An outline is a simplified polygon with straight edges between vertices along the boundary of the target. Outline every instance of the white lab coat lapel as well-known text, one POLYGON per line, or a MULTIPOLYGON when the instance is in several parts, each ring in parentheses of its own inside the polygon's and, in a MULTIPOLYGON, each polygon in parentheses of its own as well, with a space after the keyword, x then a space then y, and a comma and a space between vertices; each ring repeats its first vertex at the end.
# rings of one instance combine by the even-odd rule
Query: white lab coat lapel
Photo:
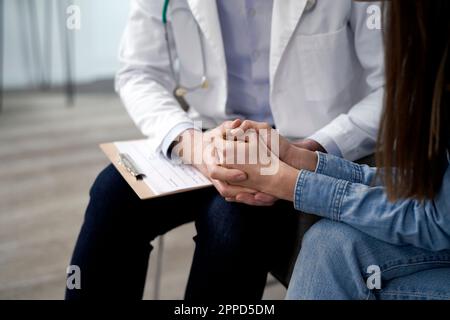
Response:
POLYGON ((223 76, 226 76, 226 63, 225 58, 223 41, 218 14, 216 0, 187 0, 194 17, 199 25, 201 30, 205 37, 209 45, 211 46, 219 60, 219 64, 223 73, 223 76))
POLYGON ((270 78, 271 88, 273 88, 274 79, 283 54, 297 26, 300 19, 304 12, 308 0, 274 0, 272 17, 270 61, 270 78))

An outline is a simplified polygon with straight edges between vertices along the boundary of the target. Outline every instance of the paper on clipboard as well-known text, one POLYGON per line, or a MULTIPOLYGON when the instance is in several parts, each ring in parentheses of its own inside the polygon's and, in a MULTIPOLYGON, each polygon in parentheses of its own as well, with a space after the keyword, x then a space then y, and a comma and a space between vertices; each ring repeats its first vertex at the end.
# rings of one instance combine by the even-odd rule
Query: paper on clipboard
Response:
POLYGON ((147 140, 136 140, 138 141, 116 142, 114 144, 119 153, 128 154, 138 166, 144 175, 143 182, 151 189, 155 196, 159 196, 163 195, 177 193, 207 187, 212 185, 211 181, 205 177, 202 173, 192 166, 181 164, 177 164, 169 160, 159 153, 158 154, 152 153, 147 140))

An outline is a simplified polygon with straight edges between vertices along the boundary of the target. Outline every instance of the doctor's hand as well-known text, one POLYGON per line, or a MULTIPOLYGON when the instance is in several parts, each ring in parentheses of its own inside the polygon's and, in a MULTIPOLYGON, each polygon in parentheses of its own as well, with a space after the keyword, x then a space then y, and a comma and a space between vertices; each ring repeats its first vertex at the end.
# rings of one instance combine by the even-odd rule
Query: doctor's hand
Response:
MULTIPOLYGON (((274 198, 292 201, 293 197, 293 192, 299 171, 280 160, 276 154, 271 151, 260 136, 255 131, 247 133, 248 141, 227 141, 222 145, 217 145, 217 151, 221 166, 228 169, 238 170, 246 173, 247 177, 245 181, 226 181, 231 185, 249 188, 260 192, 252 198, 258 198, 263 195, 274 198)), ((235 201, 240 202, 245 202, 253 200, 247 195, 241 194, 236 197, 235 201)), ((218 178, 226 180, 225 176, 218 178)))
MULTIPOLYGON (((282 161, 292 167, 299 169, 304 169, 314 171, 316 163, 317 157, 316 155, 307 151, 321 151, 325 152, 324 148, 314 140, 308 139, 303 140, 292 143, 281 135, 267 123, 258 122, 246 120, 241 123, 237 128, 230 131, 238 140, 246 136, 246 133, 250 131, 256 131, 260 137, 271 151, 282 161), (273 143, 278 143, 277 147, 272 146, 273 143)), ((235 127, 238 123, 234 123, 235 127)))
MULTIPOLYGON (((259 136, 257 140, 258 133, 255 130, 249 129, 246 135, 249 141, 242 140, 233 142, 227 141, 224 147, 219 150, 222 165, 230 169, 236 169, 246 173, 248 178, 245 182, 227 181, 233 185, 239 185, 248 187, 260 191, 254 195, 244 194, 238 194, 233 201, 250 204, 256 199, 268 199, 271 197, 274 202, 279 198, 286 200, 292 200, 293 192, 298 174, 299 170, 315 171, 318 159, 316 153, 308 150, 295 147, 290 147, 290 151, 283 156, 294 165, 289 164, 280 160, 272 151, 266 143, 263 136, 259 136), (232 161, 227 161, 229 156, 232 155, 233 161, 236 154, 244 150, 246 160, 248 160, 250 153, 254 154, 258 153, 258 162, 248 162, 245 164, 237 164, 232 161), (252 136, 254 141, 258 141, 257 146, 252 146, 248 143, 252 141, 252 136), (260 157, 260 153, 267 156, 260 157), (267 167, 273 167, 269 171, 267 167)), ((280 141, 281 146, 279 150, 283 150, 283 143, 287 142, 280 141)), ((263 125, 259 127, 267 128, 267 126, 263 125)), ((220 177, 225 180, 225 177, 220 177)))
POLYGON ((318 151, 323 153, 327 153, 327 152, 323 146, 316 141, 311 139, 302 139, 304 140, 300 140, 293 143, 293 145, 299 148, 308 150, 313 151, 318 151))
POLYGON ((230 169, 220 166, 215 147, 215 144, 223 142, 228 131, 239 126, 241 123, 240 119, 235 121, 229 121, 225 122, 216 128, 203 133, 193 130, 187 130, 181 136, 180 143, 173 149, 177 148, 177 155, 182 159, 184 163, 192 164, 207 177, 211 180, 218 192, 229 201, 238 195, 242 195, 251 200, 245 203, 260 206, 265 206, 273 204, 272 198, 265 197, 253 189, 229 184, 225 181, 233 181, 238 182, 248 179, 244 172, 234 169, 230 169), (184 152, 189 149, 191 152, 184 152))
POLYGON ((264 142, 271 151, 282 160, 289 156, 290 149, 294 147, 289 141, 278 133, 270 124, 262 122, 257 122, 249 120, 244 120, 246 121, 241 122, 239 126, 234 129, 230 130, 231 137, 237 140, 244 140, 248 138, 248 133, 252 133, 256 132, 264 142), (273 144, 277 144, 276 146, 271 145, 273 144))

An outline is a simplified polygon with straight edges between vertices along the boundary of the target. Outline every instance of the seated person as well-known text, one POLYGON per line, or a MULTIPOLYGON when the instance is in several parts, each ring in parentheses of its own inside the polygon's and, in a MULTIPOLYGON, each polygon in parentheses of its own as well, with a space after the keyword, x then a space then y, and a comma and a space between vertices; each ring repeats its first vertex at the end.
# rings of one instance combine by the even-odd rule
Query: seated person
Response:
MULTIPOLYGON (((374 152, 379 120, 384 89, 382 36, 381 30, 367 28, 367 10, 373 4, 349 0, 334 1, 262 0, 172 1, 130 0, 130 12, 119 55, 121 68, 117 75, 116 88, 130 116, 148 139, 151 150, 169 156, 176 144, 199 134, 203 141, 195 144, 197 152, 203 154, 203 148, 209 145, 209 135, 220 134, 237 117, 271 123, 301 146, 314 151, 320 150, 351 160, 364 157, 374 152), (202 121, 205 133, 199 130, 197 121, 202 121)), ((187 300, 229 299, 256 300, 262 297, 268 272, 290 255, 297 232, 299 216, 290 204, 268 195, 257 194, 248 201, 252 206, 228 202, 223 197, 233 197, 245 191, 251 197, 255 190, 232 186, 213 178, 214 187, 145 201, 141 201, 114 167, 110 165, 99 174, 90 191, 90 199, 70 264, 81 269, 81 290, 66 290, 66 299, 142 298, 154 239, 186 223, 195 222, 196 231, 194 255, 185 294, 187 300)), ((206 165, 201 161, 196 166, 207 178, 212 178, 212 173, 222 169, 228 177, 236 175, 236 171, 220 168, 214 164, 206 165)))
MULTIPOLYGON (((261 175, 264 164, 233 164, 224 160, 239 147, 250 153, 252 145, 244 139, 216 146, 224 167, 240 170, 248 175, 245 182, 229 182, 293 202, 296 209, 323 218, 306 233, 287 295, 287 299, 450 299, 450 203, 450 169, 449 165, 450 133, 449 91, 450 73, 449 53, 450 45, 450 1, 421 1, 390 1, 385 4, 387 21, 386 40, 386 89, 385 108, 380 129, 377 159, 379 170, 347 161, 334 156, 296 148, 279 136, 278 152, 273 152, 273 140, 260 132, 270 129, 269 125, 246 121, 233 134, 239 138, 245 132, 249 142, 259 132, 258 140, 269 154, 271 165, 277 164, 278 169, 274 175, 261 175)), ((239 195, 229 201, 245 201, 246 195, 239 195)), ((277 135, 272 129, 271 135, 277 135)))

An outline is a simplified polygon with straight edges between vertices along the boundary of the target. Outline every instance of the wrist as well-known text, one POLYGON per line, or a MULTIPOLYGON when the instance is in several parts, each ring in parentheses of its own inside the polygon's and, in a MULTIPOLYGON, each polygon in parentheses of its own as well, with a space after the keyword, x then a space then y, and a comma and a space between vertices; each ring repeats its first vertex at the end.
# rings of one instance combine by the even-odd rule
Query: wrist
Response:
POLYGON ((293 144, 295 147, 304 149, 312 151, 319 151, 324 153, 328 153, 327 152, 323 146, 321 144, 314 140, 310 139, 304 139, 294 142, 293 144))
POLYGON ((298 164, 300 156, 300 154, 299 152, 301 149, 292 144, 290 144, 289 147, 282 158, 280 159, 290 166, 295 168, 299 168, 299 164, 298 164))
POLYGON ((284 161, 290 166, 297 169, 302 170, 306 170, 314 172, 317 166, 318 157, 316 152, 311 151, 291 145, 291 146, 286 155, 286 159, 284 161))
POLYGON ((202 143, 202 132, 194 129, 187 129, 180 134, 174 142, 172 148, 177 156, 186 164, 191 164, 195 166, 199 162, 197 153, 202 151, 201 145, 202 143))
POLYGON ((323 146, 321 144, 314 140, 310 139, 306 139, 305 142, 305 149, 312 151, 317 151, 325 153, 327 152, 323 146))
POLYGON ((315 152, 303 149, 299 149, 299 165, 298 169, 302 170, 306 170, 311 172, 315 172, 316 170, 318 161, 318 157, 317 152, 315 152))
POLYGON ((299 170, 290 166, 285 163, 281 162, 277 175, 271 176, 270 181, 267 185, 267 190, 263 191, 266 193, 275 196, 276 198, 288 201, 293 201, 294 196, 293 196, 296 183, 299 172, 299 170))

